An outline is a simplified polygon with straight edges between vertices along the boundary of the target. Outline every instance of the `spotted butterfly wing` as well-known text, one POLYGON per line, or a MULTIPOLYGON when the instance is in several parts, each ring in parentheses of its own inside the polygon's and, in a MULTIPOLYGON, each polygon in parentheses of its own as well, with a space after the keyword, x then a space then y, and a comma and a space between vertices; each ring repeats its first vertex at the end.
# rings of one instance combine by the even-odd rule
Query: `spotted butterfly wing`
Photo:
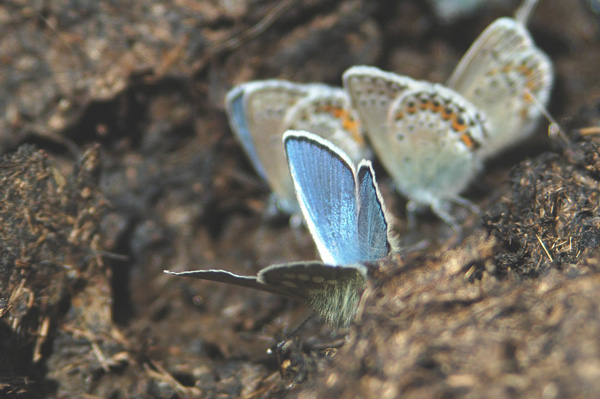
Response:
POLYGON ((287 114, 284 122, 285 130, 302 130, 311 132, 331 142, 343 150, 354 163, 370 157, 356 111, 352 109, 350 99, 347 93, 341 88, 335 88, 323 85, 314 85, 309 95, 296 103, 287 114))
POLYGON ((486 116, 489 123, 489 137, 482 151, 484 155, 492 155, 531 135, 541 114, 532 96, 544 105, 548 102, 554 74, 551 62, 545 53, 536 46, 526 28, 519 22, 510 18, 500 18, 487 27, 472 45, 460 61, 448 82, 448 86, 461 94, 476 105, 486 116))
POLYGON ((473 105, 456 93, 442 86, 383 71, 373 67, 357 66, 345 71, 343 78, 345 88, 349 93, 365 127, 366 133, 378 157, 395 182, 398 190, 410 200, 409 205, 428 205, 439 217, 456 227, 455 219, 446 211, 449 201, 463 201, 459 196, 481 167, 481 159, 478 155, 478 151, 485 139, 486 129, 484 118, 473 105))
POLYGON ((292 183, 290 179, 285 157, 281 143, 281 137, 284 131, 283 121, 287 112, 295 103, 308 94, 309 87, 281 80, 267 80, 250 82, 237 86, 229 92, 226 98, 226 107, 231 127, 247 154, 256 170, 272 189, 279 206, 286 213, 293 214, 299 212, 292 183))

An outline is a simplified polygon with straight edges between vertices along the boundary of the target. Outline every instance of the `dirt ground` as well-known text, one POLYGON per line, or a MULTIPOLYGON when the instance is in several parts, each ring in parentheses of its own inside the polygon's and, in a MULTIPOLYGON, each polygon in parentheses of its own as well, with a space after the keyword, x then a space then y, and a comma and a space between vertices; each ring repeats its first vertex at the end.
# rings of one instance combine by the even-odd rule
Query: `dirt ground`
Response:
POLYGON ((379 164, 375 165, 383 196, 396 221, 395 230, 408 249, 381 262, 364 295, 358 320, 346 330, 336 330, 312 319, 301 325, 311 311, 305 306, 274 295, 221 284, 166 276, 162 271, 219 268, 250 275, 273 263, 314 259, 318 256, 308 231, 290 228, 287 217, 266 218, 270 190, 255 174, 227 124, 223 103, 225 94, 233 85, 253 79, 276 78, 340 85, 344 69, 362 63, 429 81, 444 82, 473 40, 493 19, 513 14, 519 2, 497 0, 450 21, 423 1, 312 0, 104 1, 9 1, 0 3, 0 260, 0 396, 8 398, 500 398, 593 398, 600 390, 600 135, 591 128, 600 124, 600 9, 594 0, 541 0, 529 26, 535 41, 553 60, 556 76, 549 110, 567 133, 567 139, 549 137, 545 120, 534 137, 487 163, 486 169, 464 195, 483 209, 483 218, 459 210, 466 231, 462 240, 431 214, 421 215, 417 230, 406 229, 405 201, 394 192, 393 184, 379 164))

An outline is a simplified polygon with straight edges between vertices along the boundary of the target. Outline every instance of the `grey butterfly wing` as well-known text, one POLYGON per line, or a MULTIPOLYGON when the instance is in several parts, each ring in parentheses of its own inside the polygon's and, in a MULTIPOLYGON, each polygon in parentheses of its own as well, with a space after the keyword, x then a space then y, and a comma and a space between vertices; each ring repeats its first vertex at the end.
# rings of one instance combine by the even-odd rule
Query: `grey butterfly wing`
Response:
POLYGON ((453 23, 457 20, 475 12, 479 8, 483 7, 486 4, 492 3, 488 0, 473 0, 459 1, 437 0, 427 0, 430 6, 438 19, 445 24, 449 24, 453 23))
POLYGON ((381 158, 381 149, 386 146, 385 141, 388 134, 387 117, 391 103, 404 92, 414 86, 414 80, 373 67, 365 66, 354 66, 345 71, 343 75, 343 84, 351 99, 353 105, 357 111, 364 129, 376 152, 381 158))
POLYGON ((298 209, 293 183, 290 178, 281 137, 285 131, 283 124, 286 113, 299 100, 307 95, 307 88, 301 85, 285 81, 267 81, 267 83, 251 88, 246 95, 246 104, 248 112, 248 121, 258 155, 262 162, 267 174, 267 181, 275 194, 280 206, 289 213, 296 213, 298 209))
POLYGON ((304 85, 274 79, 270 80, 248 82, 233 89, 227 97, 226 106, 231 126, 257 171, 268 183, 274 194, 278 204, 282 210, 290 214, 297 213, 299 209, 297 204, 293 185, 289 176, 286 159, 281 141, 284 132, 283 121, 288 110, 300 99, 307 95, 309 89, 304 85))
POLYGON ((391 106, 387 118, 388 134, 384 141, 379 137, 380 144, 384 143, 388 146, 381 149, 387 152, 381 158, 396 182, 397 188, 409 198, 417 202, 429 204, 435 208, 442 201, 456 198, 466 187, 481 168, 481 160, 477 153, 485 139, 485 127, 483 117, 475 107, 452 90, 425 82, 421 82, 419 86, 397 98, 391 106))
POLYGON ((366 126, 366 133, 378 157, 395 182, 398 190, 413 202, 431 205, 434 210, 439 208, 444 201, 454 198, 462 191, 481 167, 481 161, 476 153, 485 138, 485 122, 475 106, 453 91, 441 86, 380 70, 373 67, 352 67, 344 73, 344 85, 351 95, 353 102, 366 126))
POLYGON ((357 176, 358 200, 359 204, 358 223, 358 235, 360 254, 360 258, 366 261, 374 261, 386 257, 392 249, 391 242, 393 242, 389 235, 389 227, 384 204, 376 182, 373 169, 370 161, 364 160, 358 165, 357 176))
POLYGON ((261 270, 258 274, 258 281, 266 286, 275 287, 280 287, 288 291, 295 297, 302 298, 312 306, 316 313, 330 324, 341 327, 349 325, 355 318, 359 302, 367 280, 367 268, 362 265, 336 266, 324 264, 320 262, 297 262, 270 266, 261 270))
POLYGON ((284 143, 290 171, 300 206, 312 236, 323 261, 328 264, 352 264, 360 261, 358 246, 357 216, 358 212, 356 194, 355 174, 353 164, 340 149, 316 135, 307 132, 289 131, 284 134, 284 143))
POLYGON ((358 162, 364 158, 368 158, 370 154, 363 135, 356 111, 352 108, 349 96, 343 89, 323 85, 313 84, 307 96, 296 103, 287 113, 284 124, 286 130, 304 130, 318 135, 330 141, 341 148, 354 162, 358 162))
POLYGON ((531 95, 543 104, 548 102, 554 74, 552 65, 547 55, 536 46, 526 28, 520 23, 510 18, 500 18, 487 27, 476 40, 459 63, 448 82, 448 86, 461 94, 486 114, 490 126, 488 142, 482 150, 487 155, 494 154, 526 137, 532 133, 541 114, 531 95))
POLYGON ((225 106, 230 126, 238 139, 256 171, 266 182, 267 176, 255 147, 253 139, 249 129, 246 117, 247 114, 244 101, 245 85, 239 85, 230 90, 227 94, 225 102, 225 106))
POLYGON ((258 281, 257 276, 246 276, 240 275, 223 270, 215 269, 210 269, 208 270, 199 270, 179 272, 172 272, 165 269, 164 273, 176 276, 197 278, 203 280, 218 282, 245 287, 282 295, 294 297, 297 299, 305 300, 304 296, 296 297, 287 290, 279 289, 275 286, 266 285, 258 281))

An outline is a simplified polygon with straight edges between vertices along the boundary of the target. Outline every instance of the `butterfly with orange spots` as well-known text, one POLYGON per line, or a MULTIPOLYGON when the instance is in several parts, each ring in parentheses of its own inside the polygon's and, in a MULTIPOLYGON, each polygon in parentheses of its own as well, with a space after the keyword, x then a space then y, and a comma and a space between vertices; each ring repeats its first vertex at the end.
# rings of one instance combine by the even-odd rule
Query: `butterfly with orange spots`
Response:
POLYGON ((548 101, 553 79, 553 69, 548 57, 535 46, 524 24, 529 15, 529 10, 516 19, 501 18, 492 23, 477 39, 455 69, 446 87, 365 66, 352 67, 344 73, 344 85, 350 96, 375 152, 396 183, 398 190, 409 199, 407 207, 410 224, 415 225, 415 212, 424 206, 428 206, 442 219, 459 231, 459 226, 452 212, 451 204, 456 203, 478 211, 477 207, 459 195, 480 171, 484 160, 504 150, 529 136, 533 132, 540 115, 532 96, 544 104, 548 101))
POLYGON ((438 84, 416 80, 372 67, 358 66, 345 71, 344 86, 349 93, 364 125, 374 151, 393 178, 399 191, 410 200, 407 206, 410 224, 414 224, 415 212, 423 205, 427 205, 442 219, 458 230, 458 225, 448 207, 453 202, 475 207, 459 196, 482 167, 482 157, 478 154, 485 141, 488 128, 484 116, 475 106, 453 91, 438 84))

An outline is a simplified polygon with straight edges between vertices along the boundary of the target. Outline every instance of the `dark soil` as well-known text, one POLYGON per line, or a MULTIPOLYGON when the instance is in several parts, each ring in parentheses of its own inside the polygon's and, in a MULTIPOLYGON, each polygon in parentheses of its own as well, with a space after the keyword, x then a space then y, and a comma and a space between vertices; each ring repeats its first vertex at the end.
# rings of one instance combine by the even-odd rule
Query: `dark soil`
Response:
POLYGON ((397 219, 396 230, 405 243, 427 242, 384 260, 365 292, 356 324, 339 331, 311 319, 297 329, 311 312, 306 306, 280 297, 222 284, 165 276, 162 271, 219 268, 249 275, 272 263, 316 259, 316 252, 308 231, 290 228, 287 218, 267 218, 269 188, 257 178, 230 130, 223 109, 224 94, 235 84, 250 80, 276 77, 302 82, 319 81, 340 86, 342 71, 355 64, 374 65, 419 79, 444 82, 470 43, 492 20, 512 13, 518 2, 494 2, 450 23, 435 16, 428 4, 420 1, 313 0, 112 2, 91 0, 34 2, 14 0, 0 3, 0 277, 0 396, 10 398, 269 398, 273 397, 324 398, 592 398, 600 391, 600 134, 586 128, 600 125, 600 15, 594 13, 587 0, 542 0, 529 26, 535 41, 553 60, 557 72, 550 109, 568 137, 549 137, 545 122, 531 139, 488 162, 486 171, 465 195, 485 210, 482 218, 460 212, 465 230, 462 241, 432 215, 422 215, 416 232, 406 229, 405 201, 395 194, 390 180, 376 163, 376 172, 388 207, 397 219))

